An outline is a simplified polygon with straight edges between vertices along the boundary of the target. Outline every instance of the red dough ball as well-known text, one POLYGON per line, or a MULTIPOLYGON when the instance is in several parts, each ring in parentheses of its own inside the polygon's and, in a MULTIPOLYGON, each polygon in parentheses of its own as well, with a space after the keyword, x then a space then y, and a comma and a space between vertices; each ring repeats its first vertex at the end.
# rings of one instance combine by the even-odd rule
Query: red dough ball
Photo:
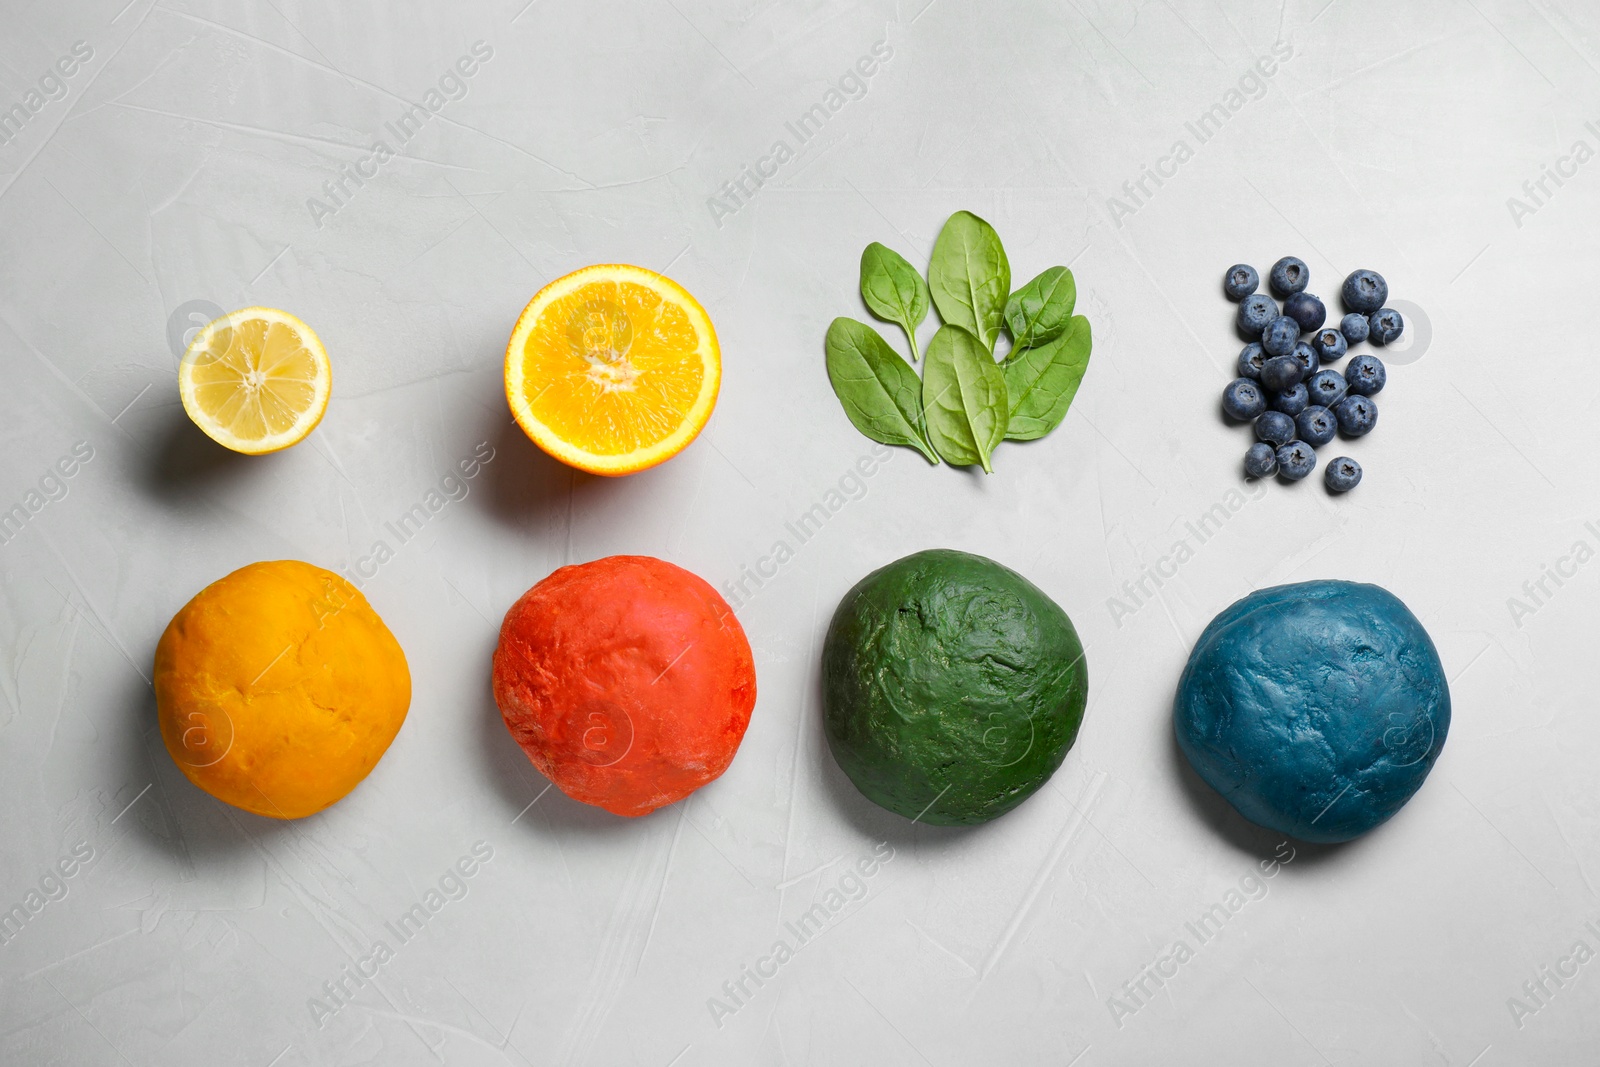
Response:
POLYGON ((639 816, 681 799, 722 774, 736 754, 756 699, 755 671, 748 640, 725 600, 703 579, 673 564, 647 556, 614 556, 558 569, 523 595, 506 613, 493 662, 493 692, 509 731, 537 769, 573 798, 620 815, 639 816))

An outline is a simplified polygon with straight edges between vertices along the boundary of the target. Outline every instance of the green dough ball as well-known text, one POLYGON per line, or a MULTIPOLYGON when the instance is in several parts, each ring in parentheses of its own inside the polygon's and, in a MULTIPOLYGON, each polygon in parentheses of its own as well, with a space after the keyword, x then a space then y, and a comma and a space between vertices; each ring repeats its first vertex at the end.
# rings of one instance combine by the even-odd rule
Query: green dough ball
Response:
POLYGON ((1039 589, 1012 570, 984 557, 952 550, 929 550, 905 557, 866 576, 842 600, 828 629, 822 659, 825 729, 834 759, 863 794, 877 804, 911 819, 936 825, 970 825, 992 820, 1020 804, 1054 774, 1076 738, 1085 706, 1088 678, 1079 639, 1068 615, 1039 589))

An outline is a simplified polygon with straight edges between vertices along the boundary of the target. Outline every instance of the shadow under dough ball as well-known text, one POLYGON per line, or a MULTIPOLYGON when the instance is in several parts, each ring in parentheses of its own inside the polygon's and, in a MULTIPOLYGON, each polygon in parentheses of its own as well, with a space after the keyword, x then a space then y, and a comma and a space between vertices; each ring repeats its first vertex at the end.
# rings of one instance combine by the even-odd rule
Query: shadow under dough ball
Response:
POLYGON ((1249 821, 1309 842, 1342 842, 1363 835, 1393 816, 1421 786, 1444 745, 1451 717, 1448 685, 1436 649, 1422 625, 1399 599, 1376 585, 1324 580, 1274 587, 1252 593, 1221 612, 1200 636, 1180 681, 1173 711, 1178 744, 1198 774, 1249 821))
POLYGON ((1019 805, 1051 777, 1074 742, 1085 708, 1087 676, 1081 644, 1067 613, 1018 573, 986 558, 953 550, 929 550, 905 557, 865 576, 840 602, 827 632, 822 659, 825 729, 831 751, 842 770, 870 801, 910 819, 938 826, 986 823, 1019 805))

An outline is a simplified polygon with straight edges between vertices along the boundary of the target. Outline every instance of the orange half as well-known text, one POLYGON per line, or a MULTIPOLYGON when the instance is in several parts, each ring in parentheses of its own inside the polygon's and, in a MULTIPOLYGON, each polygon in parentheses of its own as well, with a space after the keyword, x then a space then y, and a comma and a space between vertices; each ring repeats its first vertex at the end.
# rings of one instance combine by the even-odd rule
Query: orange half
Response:
POLYGON ((587 267, 549 283, 534 296, 516 322, 506 352, 505 383, 508 402, 515 421, 541 449, 568 465, 599 475, 623 475, 655 466, 683 450, 703 429, 716 402, 721 378, 720 350, 710 318, 692 295, 671 279, 638 266, 610 264, 587 267))

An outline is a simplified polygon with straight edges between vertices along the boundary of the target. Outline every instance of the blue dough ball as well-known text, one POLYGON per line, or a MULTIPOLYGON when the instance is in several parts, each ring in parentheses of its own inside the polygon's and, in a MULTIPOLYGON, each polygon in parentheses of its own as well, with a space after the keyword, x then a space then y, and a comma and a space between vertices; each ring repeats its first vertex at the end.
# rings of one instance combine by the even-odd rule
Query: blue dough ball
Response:
POLYGON ((1197 642, 1180 681, 1173 711, 1178 744, 1197 773, 1250 821, 1308 842, 1343 842, 1364 834, 1393 816, 1421 786, 1444 744, 1450 723, 1450 702, 1446 678, 1435 648, 1423 626, 1398 598, 1376 585, 1320 580, 1258 590, 1233 604, 1212 620, 1197 642))

